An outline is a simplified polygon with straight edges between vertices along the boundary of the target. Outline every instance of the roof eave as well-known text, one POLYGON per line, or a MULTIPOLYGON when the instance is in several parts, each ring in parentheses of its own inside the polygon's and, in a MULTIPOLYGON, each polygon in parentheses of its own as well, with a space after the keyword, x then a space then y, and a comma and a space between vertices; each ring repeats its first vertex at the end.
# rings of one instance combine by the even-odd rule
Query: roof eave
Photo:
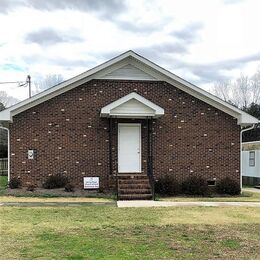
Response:
POLYGON ((238 119, 238 124, 242 126, 244 126, 256 124, 260 123, 260 121, 256 118, 246 113, 242 113, 240 117, 238 119))
POLYGON ((12 121, 12 118, 11 113, 9 109, 6 109, 0 112, 0 122, 8 122, 12 121))
POLYGON ((145 64, 164 76, 162 79, 168 81, 169 83, 173 82, 178 83, 179 87, 186 87, 186 92, 202 100, 207 103, 212 105, 230 115, 236 118, 239 125, 247 125, 260 123, 258 119, 229 104, 228 103, 213 95, 196 86, 189 82, 179 77, 167 70, 161 67, 149 60, 145 58, 130 50, 110 60, 87 71, 79 75, 64 82, 36 95, 29 99, 23 101, 5 110, 0 112, 0 121, 12 121, 13 116, 22 112, 34 106, 58 95, 66 88, 66 91, 86 82, 94 78, 97 73, 127 58, 133 58, 145 64))

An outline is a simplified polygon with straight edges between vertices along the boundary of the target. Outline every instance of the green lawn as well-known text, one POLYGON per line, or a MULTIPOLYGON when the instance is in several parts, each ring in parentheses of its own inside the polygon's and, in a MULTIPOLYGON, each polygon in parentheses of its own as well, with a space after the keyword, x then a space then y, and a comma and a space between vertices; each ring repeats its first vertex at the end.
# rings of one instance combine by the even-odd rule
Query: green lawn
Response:
MULTIPOLYGON (((53 201, 64 202, 89 202, 88 206, 80 207, 0 207, 0 259, 111 259, 238 259, 259 259, 260 246, 260 208, 233 207, 223 208, 208 207, 146 208, 117 208, 111 199, 81 198, 26 198, 10 196, 3 196, 7 181, 7 177, 0 177, 0 202, 49 202, 53 201)), ((253 194, 249 193, 235 198, 222 198, 226 200, 241 201, 241 198, 246 198, 253 202, 259 200, 259 194, 253 194)), ((178 198, 174 197, 167 200, 195 201, 200 200, 220 200, 220 198, 178 198)))
POLYGON ((247 191, 243 191, 241 195, 240 196, 236 196, 218 197, 219 196, 213 197, 182 197, 184 196, 177 197, 179 196, 173 197, 158 197, 158 200, 165 201, 172 201, 181 202, 188 201, 186 202, 194 201, 198 201, 225 202, 260 202, 260 193, 253 192, 247 191))
POLYGON ((3 195, 7 187, 8 181, 7 176, 0 176, 0 195, 3 195))
POLYGON ((214 258, 223 259, 259 259, 260 245, 260 208, 210 208, 206 207, 172 208, 118 208, 112 205, 104 206, 94 206, 69 208, 34 208, 0 207, 0 253, 1 259, 210 259, 214 258))

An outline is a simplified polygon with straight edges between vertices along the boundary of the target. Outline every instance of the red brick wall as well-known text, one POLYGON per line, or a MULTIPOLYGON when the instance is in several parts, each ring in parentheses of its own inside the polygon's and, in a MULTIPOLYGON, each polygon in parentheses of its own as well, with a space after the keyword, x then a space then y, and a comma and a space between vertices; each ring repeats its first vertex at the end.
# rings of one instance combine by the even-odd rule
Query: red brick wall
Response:
MULTIPOLYGON (((175 175, 180 181, 191 175, 201 175, 207 178, 215 178, 220 179, 229 175, 239 182, 240 163, 239 128, 237 120, 165 82, 161 82, 110 80, 93 80, 87 83, 43 103, 15 116, 10 128, 11 134, 11 177, 19 176, 24 186, 33 183, 40 186, 50 174, 64 173, 78 186, 82 188, 83 176, 100 176, 100 183, 103 188, 107 188, 109 184, 109 148, 108 119, 100 118, 100 108, 116 100, 121 97, 134 91, 157 104, 165 109, 165 115, 159 119, 153 121, 153 153, 154 157, 153 164, 155 177, 169 173, 175 175), (27 149, 35 149, 37 153, 35 160, 27 160, 27 149)), ((114 122, 112 136, 113 172, 117 171, 117 139, 116 122, 114 122)), ((146 138, 146 120, 142 120, 143 169, 146 173, 146 153, 147 149, 146 138)), ((116 120, 121 122, 126 120, 116 120)))

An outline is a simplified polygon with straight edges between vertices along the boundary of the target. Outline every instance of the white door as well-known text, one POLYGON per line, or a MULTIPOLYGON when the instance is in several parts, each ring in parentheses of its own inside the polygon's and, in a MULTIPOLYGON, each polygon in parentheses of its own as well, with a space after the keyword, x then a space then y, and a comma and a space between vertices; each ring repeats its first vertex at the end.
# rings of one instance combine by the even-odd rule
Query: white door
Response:
POLYGON ((120 173, 141 172, 141 125, 139 124, 119 124, 118 127, 118 172, 120 173))

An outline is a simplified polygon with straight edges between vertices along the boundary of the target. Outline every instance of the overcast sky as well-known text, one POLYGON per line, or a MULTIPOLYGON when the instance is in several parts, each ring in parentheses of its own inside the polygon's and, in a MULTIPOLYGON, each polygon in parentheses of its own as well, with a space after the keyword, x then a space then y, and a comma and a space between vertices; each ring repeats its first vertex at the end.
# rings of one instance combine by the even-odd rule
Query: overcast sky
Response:
MULTIPOLYGON (((149 0, 145 1, 137 0, 123 1, 117 0, 5 0, 0 0, 0 81, 8 81, 25 80, 27 74, 31 75, 34 82, 48 74, 61 74, 66 79, 76 75, 130 49, 135 51, 163 67, 191 82, 207 90, 215 81, 227 78, 231 79, 237 77, 242 73, 252 75, 260 65, 260 35, 259 31, 260 19, 260 0, 254 0, 149 0)), ((0 85, 0 89, 21 100, 28 97, 24 88, 19 88, 15 85, 0 85)))

